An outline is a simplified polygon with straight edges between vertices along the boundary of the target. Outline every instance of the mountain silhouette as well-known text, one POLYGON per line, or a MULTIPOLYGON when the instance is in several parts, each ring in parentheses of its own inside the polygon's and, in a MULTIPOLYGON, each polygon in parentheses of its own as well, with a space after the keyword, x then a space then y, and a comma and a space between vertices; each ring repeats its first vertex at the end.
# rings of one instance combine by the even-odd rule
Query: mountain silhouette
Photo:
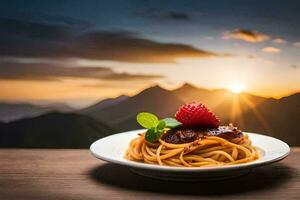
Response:
POLYGON ((134 129, 139 127, 136 121, 136 117, 137 113, 144 111, 150 112, 154 113, 162 118, 170 116, 174 116, 174 113, 179 106, 184 102, 177 98, 173 92, 169 91, 158 86, 154 86, 146 89, 140 93, 134 96, 122 101, 118 104, 88 113, 88 115, 102 121, 107 123, 110 127, 116 127, 120 131, 134 129))
POLYGON ((295 146, 300 146, 300 138, 298 124, 300 120, 300 94, 293 95, 276 100, 272 100, 264 102, 257 106, 254 110, 250 110, 240 116, 245 122, 243 128, 245 130, 264 133, 268 135, 276 137, 285 141, 289 144, 295 146))
POLYGON ((115 131, 104 124, 89 117, 76 114, 54 113, 49 113, 37 117, 19 120, 9 123, 0 123, 0 146, 3 147, 35 148, 88 148, 92 142, 110 134, 115 131))
POLYGON ((93 105, 83 109, 79 111, 79 113, 83 113, 87 114, 96 112, 107 107, 109 107, 117 104, 129 98, 130 97, 126 95, 122 95, 115 98, 111 98, 105 99, 93 105))
POLYGON ((4 122, 8 122, 16 120, 23 118, 33 117, 44 114, 51 111, 68 112, 70 112, 74 110, 74 109, 64 104, 52 104, 40 106, 26 103, 9 103, 3 102, 1 103, 0 104, 0 121, 4 122))

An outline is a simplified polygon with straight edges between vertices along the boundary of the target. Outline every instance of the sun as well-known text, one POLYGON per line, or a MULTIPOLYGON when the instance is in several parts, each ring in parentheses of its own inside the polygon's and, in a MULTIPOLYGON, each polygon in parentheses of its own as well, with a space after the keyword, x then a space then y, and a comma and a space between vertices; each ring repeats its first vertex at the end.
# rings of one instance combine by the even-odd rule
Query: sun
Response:
POLYGON ((237 94, 243 92, 245 88, 245 86, 243 84, 239 83, 234 83, 232 84, 231 84, 228 86, 228 90, 229 88, 233 93, 237 94))

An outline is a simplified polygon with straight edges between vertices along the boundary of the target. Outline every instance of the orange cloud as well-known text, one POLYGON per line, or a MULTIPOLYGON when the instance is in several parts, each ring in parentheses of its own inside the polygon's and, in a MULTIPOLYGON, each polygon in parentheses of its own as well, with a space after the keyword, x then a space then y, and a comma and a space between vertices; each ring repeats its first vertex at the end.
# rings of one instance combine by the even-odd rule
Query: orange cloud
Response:
POLYGON ((296 42, 293 44, 295 47, 299 47, 300 49, 300 42, 296 42))
POLYGON ((273 47, 269 46, 271 47, 266 47, 262 48, 262 51, 268 53, 279 53, 282 51, 278 48, 273 47))
POLYGON ((225 33, 223 37, 223 39, 229 39, 242 40, 248 42, 254 43, 258 42, 262 42, 270 39, 271 38, 270 36, 263 33, 261 33, 257 31, 253 30, 241 29, 235 29, 235 30, 228 32, 225 33))
POLYGON ((160 75, 150 74, 138 74, 118 73, 109 68, 105 67, 96 66, 92 67, 74 67, 66 66, 55 64, 56 65, 51 64, 31 63, 3 62, 0 62, 0 80, 35 80, 42 81, 40 80, 49 81, 58 81, 62 80, 66 78, 80 78, 102 80, 108 80, 113 81, 126 80, 130 81, 137 80, 149 80, 162 78, 164 77, 160 75))
POLYGON ((276 38, 272 40, 274 42, 272 43, 280 44, 284 44, 288 42, 282 38, 276 38))

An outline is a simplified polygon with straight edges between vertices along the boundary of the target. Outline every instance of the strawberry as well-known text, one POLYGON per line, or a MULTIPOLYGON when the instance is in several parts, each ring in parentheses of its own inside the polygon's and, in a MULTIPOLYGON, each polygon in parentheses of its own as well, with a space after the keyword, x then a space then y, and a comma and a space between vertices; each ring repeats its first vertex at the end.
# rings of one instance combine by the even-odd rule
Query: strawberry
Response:
POLYGON ((189 103, 184 105, 180 107, 178 111, 176 112, 175 117, 178 121, 182 123, 183 126, 188 127, 209 127, 216 128, 220 125, 220 121, 204 104, 198 103, 192 102, 194 103, 189 103))

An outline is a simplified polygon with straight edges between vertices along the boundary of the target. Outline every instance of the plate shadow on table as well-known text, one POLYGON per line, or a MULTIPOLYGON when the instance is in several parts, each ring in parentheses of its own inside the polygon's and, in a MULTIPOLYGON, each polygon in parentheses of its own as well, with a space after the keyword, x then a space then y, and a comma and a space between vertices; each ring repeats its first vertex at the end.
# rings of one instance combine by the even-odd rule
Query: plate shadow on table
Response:
POLYGON ((226 195, 242 193, 246 192, 273 189, 277 187, 281 187, 291 179, 296 170, 292 168, 280 163, 255 169, 255 170, 248 174, 243 176, 225 180, 204 182, 182 182, 158 180, 141 176, 134 173, 128 168, 114 164, 108 163, 92 169, 89 173, 92 179, 98 183, 105 184, 115 187, 131 190, 171 194, 198 195, 220 195, 218 194, 226 195))

